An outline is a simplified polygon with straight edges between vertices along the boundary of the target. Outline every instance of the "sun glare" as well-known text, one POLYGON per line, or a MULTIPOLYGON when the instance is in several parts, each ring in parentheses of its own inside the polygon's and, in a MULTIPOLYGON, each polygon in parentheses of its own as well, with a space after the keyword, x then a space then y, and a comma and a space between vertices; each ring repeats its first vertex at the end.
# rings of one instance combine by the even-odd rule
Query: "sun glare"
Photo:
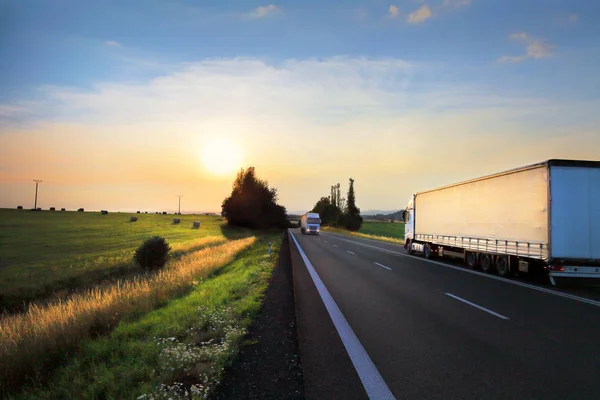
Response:
POLYGON ((229 140, 221 138, 216 139, 211 139, 202 144, 202 161, 206 170, 215 175, 226 175, 235 171, 241 167, 241 150, 236 144, 229 140))

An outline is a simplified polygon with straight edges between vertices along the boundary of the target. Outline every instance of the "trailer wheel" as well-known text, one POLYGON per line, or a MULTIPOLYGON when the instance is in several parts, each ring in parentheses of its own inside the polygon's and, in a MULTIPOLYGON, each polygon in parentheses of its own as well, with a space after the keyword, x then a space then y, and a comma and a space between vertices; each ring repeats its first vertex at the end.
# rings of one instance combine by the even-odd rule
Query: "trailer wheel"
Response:
POLYGON ((426 243, 424 246, 424 251, 423 249, 424 255, 424 256, 426 259, 430 259, 432 255, 432 252, 431 247, 429 243, 426 243))
POLYGON ((478 254, 475 252, 467 252, 465 258, 466 263, 467 267, 471 269, 475 269, 478 265, 479 263, 478 254))
POLYGON ((493 266, 493 259, 491 255, 487 254, 481 254, 480 259, 480 265, 483 272, 487 273, 491 273, 493 266))
POLYGON ((498 256, 496 260, 496 269, 498 273, 499 276, 504 277, 508 276, 510 274, 510 270, 508 256, 498 256))

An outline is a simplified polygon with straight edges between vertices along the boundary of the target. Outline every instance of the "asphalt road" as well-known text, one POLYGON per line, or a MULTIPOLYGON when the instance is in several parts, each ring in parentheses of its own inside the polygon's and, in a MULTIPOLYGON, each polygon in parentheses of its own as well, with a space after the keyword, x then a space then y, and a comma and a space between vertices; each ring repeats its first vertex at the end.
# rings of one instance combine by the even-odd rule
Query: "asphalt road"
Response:
POLYGON ((381 398, 418 399, 600 399, 600 302, 586 299, 520 282, 475 274, 467 270, 406 255, 401 246, 325 233, 318 236, 304 236, 297 230, 290 230, 300 354, 302 359, 306 396, 310 399, 352 399, 381 398))

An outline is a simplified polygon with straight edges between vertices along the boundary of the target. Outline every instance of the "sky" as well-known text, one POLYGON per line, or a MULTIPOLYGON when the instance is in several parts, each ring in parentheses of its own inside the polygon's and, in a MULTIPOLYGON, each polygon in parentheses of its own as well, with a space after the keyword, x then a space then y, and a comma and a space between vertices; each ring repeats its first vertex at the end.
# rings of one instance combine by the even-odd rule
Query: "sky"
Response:
POLYGON ((279 202, 292 213, 307 211, 338 182, 345 195, 349 178, 354 178, 357 204, 362 211, 404 209, 412 193, 552 158, 600 160, 600 1, 514 0, 276 1, 106 0, 0 1, 0 207, 34 207, 35 179, 41 179, 37 207, 121 211, 176 211, 180 194, 182 212, 218 212, 238 170, 254 165, 258 176, 277 189, 279 202))

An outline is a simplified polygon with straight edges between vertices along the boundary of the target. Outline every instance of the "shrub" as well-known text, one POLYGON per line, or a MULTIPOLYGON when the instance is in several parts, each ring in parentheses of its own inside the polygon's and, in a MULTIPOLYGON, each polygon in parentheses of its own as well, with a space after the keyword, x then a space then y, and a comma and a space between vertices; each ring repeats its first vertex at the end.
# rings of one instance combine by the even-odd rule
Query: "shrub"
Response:
POLYGON ((168 253, 171 249, 171 248, 165 239, 159 236, 153 236, 142 243, 135 253, 134 258, 135 262, 141 267, 146 270, 155 270, 164 267, 167 260, 168 253))

